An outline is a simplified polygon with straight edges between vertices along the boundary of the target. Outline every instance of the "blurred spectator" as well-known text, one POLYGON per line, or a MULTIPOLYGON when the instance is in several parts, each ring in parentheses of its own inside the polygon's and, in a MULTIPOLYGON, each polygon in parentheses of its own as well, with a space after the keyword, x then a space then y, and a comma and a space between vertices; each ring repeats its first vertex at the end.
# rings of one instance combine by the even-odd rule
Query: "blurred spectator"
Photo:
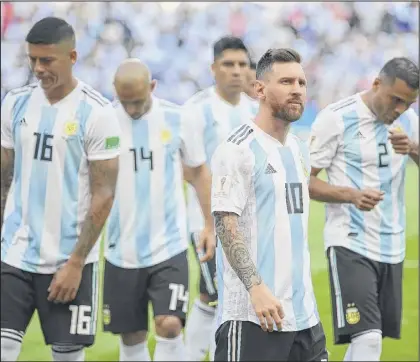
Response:
POLYGON ((26 61, 24 38, 31 25, 40 18, 51 15, 63 17, 74 26, 77 36, 78 62, 75 68, 76 75, 96 88, 109 98, 113 98, 112 77, 119 62, 128 56, 139 57, 147 63, 158 82, 157 94, 176 103, 182 103, 194 93, 211 84, 212 44, 221 36, 232 33, 242 37, 256 60, 270 47, 292 47, 301 53, 309 83, 308 93, 311 101, 307 114, 312 116, 315 110, 323 107, 328 103, 367 87, 384 63, 394 56, 406 56, 418 60, 418 10, 416 2, 351 3, 345 2, 308 3, 304 2, 275 3, 186 3, 86 2, 12 3, 2 2, 1 48, 2 52, 1 72, 2 77, 1 92, 3 97, 8 90, 32 80, 26 61))

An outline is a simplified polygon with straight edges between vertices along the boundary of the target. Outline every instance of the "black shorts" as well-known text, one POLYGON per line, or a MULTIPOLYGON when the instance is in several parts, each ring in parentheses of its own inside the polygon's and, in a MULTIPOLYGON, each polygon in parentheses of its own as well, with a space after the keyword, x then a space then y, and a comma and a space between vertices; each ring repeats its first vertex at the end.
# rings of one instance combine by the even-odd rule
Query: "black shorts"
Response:
POLYGON ((327 249, 328 257, 333 316, 335 344, 341 344, 350 343, 352 335, 372 329, 382 330, 382 337, 400 338, 402 307, 402 285, 403 263, 395 264, 383 263, 371 260, 344 247, 334 246, 327 249))
POLYGON ((87 264, 83 269, 82 280, 75 299, 68 304, 54 303, 47 300, 49 287, 54 274, 39 274, 23 271, 1 262, 1 328, 25 332, 35 310, 37 309, 44 338, 46 344, 68 344, 90 346, 94 343, 94 338, 96 331, 97 314, 99 298, 98 289, 99 282, 98 263, 87 264))
MULTIPOLYGON (((218 298, 216 280, 216 262, 215 255, 212 259, 206 262, 202 263, 199 262, 200 266, 200 277, 199 288, 200 294, 208 295, 210 302, 215 302, 218 298)), ((199 261, 199 258, 196 247, 198 246, 199 240, 199 232, 193 232, 190 236, 193 247, 198 261, 199 261)))
POLYGON ((148 305, 150 300, 153 307, 154 316, 167 315, 178 316, 184 326, 189 299, 188 284, 189 280, 187 250, 167 260, 154 266, 144 268, 132 269, 118 267, 105 260, 103 307, 103 322, 104 330, 115 334, 128 333, 148 330, 148 305))
POLYGON ((311 328, 295 332, 264 332, 260 326, 252 322, 232 321, 227 321, 219 327, 216 333, 216 342, 215 361, 328 361, 328 353, 326 349, 326 339, 321 322, 311 328))

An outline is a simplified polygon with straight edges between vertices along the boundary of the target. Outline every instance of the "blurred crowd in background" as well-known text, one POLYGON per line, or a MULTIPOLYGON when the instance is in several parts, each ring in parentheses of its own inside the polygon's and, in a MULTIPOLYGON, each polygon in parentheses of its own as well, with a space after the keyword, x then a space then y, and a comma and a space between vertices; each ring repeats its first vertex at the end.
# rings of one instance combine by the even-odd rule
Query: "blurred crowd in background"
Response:
POLYGON ((201 89, 213 84, 210 66, 213 60, 212 45, 220 37, 229 34, 241 37, 249 48, 255 62, 269 47, 292 47, 301 53, 308 81, 308 93, 310 100, 307 109, 308 122, 312 119, 312 114, 329 103, 367 87, 387 60, 396 56, 406 56, 418 61, 419 43, 418 35, 419 23, 418 2, 376 2, 361 3, 339 2, 314 3, 294 2, 287 3, 225 2, 178 3, 136 2, 30 2, 2 3, 1 49, 2 53, 1 72, 1 94, 2 98, 9 89, 23 85, 32 80, 26 59, 24 37, 34 22, 43 17, 51 15, 62 17, 75 27, 79 58, 75 68, 75 74, 111 99, 114 95, 112 81, 115 69, 122 60, 128 57, 138 57, 149 65, 154 78, 158 80, 157 95, 179 104, 201 89))

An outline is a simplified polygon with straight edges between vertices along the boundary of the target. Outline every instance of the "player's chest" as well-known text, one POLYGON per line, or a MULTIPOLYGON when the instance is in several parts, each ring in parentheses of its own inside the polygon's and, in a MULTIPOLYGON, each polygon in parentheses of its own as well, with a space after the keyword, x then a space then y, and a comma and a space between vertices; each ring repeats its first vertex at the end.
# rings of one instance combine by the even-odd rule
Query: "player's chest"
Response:
POLYGON ((254 186, 257 204, 257 207, 266 203, 272 203, 274 207, 280 207, 281 210, 285 210, 289 214, 302 214, 308 212, 309 198, 308 185, 309 175, 310 171, 299 153, 288 147, 285 147, 267 155, 266 159, 258 162, 257 166, 258 172, 254 178, 254 186))
POLYGON ((34 160, 45 161, 52 161, 56 155, 64 155, 68 149, 78 153, 84 152, 84 135, 87 118, 76 114, 73 115, 66 111, 58 108, 45 106, 41 108, 41 112, 37 109, 29 109, 22 117, 13 119, 13 135, 16 147, 20 148, 24 156, 32 157, 34 160))
MULTIPOLYGON (((344 159, 351 164, 358 165, 361 167, 376 167, 383 168, 388 167, 392 164, 403 163, 407 157, 394 152, 391 141, 389 139, 389 131, 383 124, 368 122, 370 123, 363 123, 356 127, 349 127, 344 133, 342 148, 344 159)), ((394 126, 404 127, 397 121, 394 126)))
POLYGON ((157 171, 161 172, 168 168, 172 167, 174 163, 180 162, 181 138, 180 129, 178 125, 164 124, 152 124, 148 122, 142 122, 141 120, 133 122, 122 124, 122 132, 120 158, 121 167, 127 170, 131 170, 140 174, 143 172, 157 171))

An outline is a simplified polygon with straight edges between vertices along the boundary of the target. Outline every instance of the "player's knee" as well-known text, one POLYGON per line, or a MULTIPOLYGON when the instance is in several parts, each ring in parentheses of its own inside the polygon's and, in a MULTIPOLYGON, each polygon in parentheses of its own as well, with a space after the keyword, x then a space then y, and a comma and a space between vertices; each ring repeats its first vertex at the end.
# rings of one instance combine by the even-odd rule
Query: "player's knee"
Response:
POLYGON ((71 361, 84 361, 84 346, 76 344, 66 344, 52 344, 52 352, 53 360, 58 362, 71 361))
POLYGON ((156 333, 158 336, 170 339, 175 338, 180 335, 182 329, 182 325, 181 321, 178 317, 174 316, 157 316, 155 319, 155 323, 156 333))
POLYGON ((369 330, 360 334, 353 336, 351 342, 353 346, 363 345, 368 351, 369 355, 374 356, 380 356, 382 349, 382 334, 380 330, 369 330))
POLYGON ((121 338, 122 342, 125 346, 133 346, 144 342, 147 338, 147 331, 136 331, 138 332, 126 333, 121 334, 121 338))
POLYGON ((23 332, 20 332, 12 330, 8 330, 2 329, 1 332, 1 361, 16 361, 20 353, 23 336, 23 332))

